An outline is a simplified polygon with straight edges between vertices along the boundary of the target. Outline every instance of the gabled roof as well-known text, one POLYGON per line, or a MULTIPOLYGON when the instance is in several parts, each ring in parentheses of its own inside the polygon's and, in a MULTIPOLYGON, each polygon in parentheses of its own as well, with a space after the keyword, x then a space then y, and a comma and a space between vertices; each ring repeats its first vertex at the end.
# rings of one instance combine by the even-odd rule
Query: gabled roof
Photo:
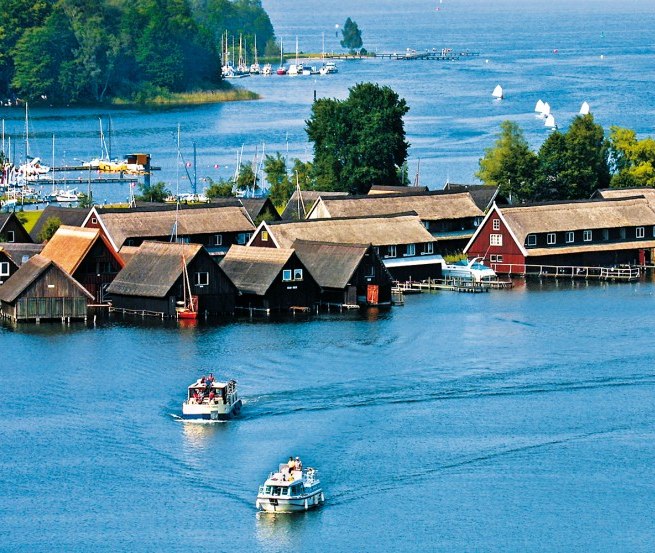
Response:
POLYGON ((319 285, 323 288, 343 289, 348 285, 353 275, 371 246, 370 244, 344 244, 308 241, 299 239, 294 241, 292 246, 298 257, 319 285))
POLYGON ((373 185, 369 190, 368 195, 391 194, 395 193, 408 194, 413 194, 419 192, 426 192, 430 189, 426 186, 401 186, 373 185))
POLYGON ((421 220, 425 221, 448 220, 473 217, 483 217, 483 212, 474 202, 469 192, 455 193, 445 193, 440 191, 409 194, 390 194, 357 196, 334 198, 319 198, 308 214, 308 218, 323 217, 351 217, 381 215, 413 211, 417 213, 421 220))
POLYGON ((81 227, 91 208, 59 207, 61 206, 48 205, 43 211, 30 232, 30 235, 35 242, 38 241, 38 237, 49 218, 58 218, 63 225, 81 227))
POLYGON ((292 195, 287 204, 281 216, 282 220, 303 220, 319 197, 326 197, 347 196, 347 192, 335 192, 311 190, 303 190, 299 193, 297 189, 292 195))
POLYGON ((271 214, 275 220, 280 220, 281 218, 275 207, 270 199, 266 197, 267 198, 238 198, 247 212, 252 221, 254 221, 261 215, 267 212, 271 214))
POLYGON ((175 208, 142 210, 104 210, 100 209, 96 211, 101 225, 105 230, 116 251, 120 249, 128 238, 159 238, 171 235, 177 217, 177 233, 184 236, 231 232, 252 232, 255 228, 244 207, 240 205, 217 206, 213 207, 207 205, 182 209, 176 212, 175 208))
POLYGON ((40 254, 44 246, 43 244, 23 243, 2 243, 1 246, 2 250, 19 266, 35 255, 40 254))
POLYGON ((655 213, 645 198, 628 198, 612 200, 592 200, 561 202, 553 202, 515 207, 505 207, 499 208, 507 225, 510 226, 519 244, 523 245, 528 234, 595 229, 614 228, 655 225, 655 213))
POLYGON ((263 296, 268 290, 294 253, 292 249, 279 248, 251 247, 232 245, 227 253, 220 263, 220 266, 241 293, 253 294, 263 296))
POLYGON ((188 266, 203 247, 198 244, 186 244, 162 242, 144 241, 125 266, 117 275, 107 289, 108 293, 123 295, 164 298, 182 274, 183 258, 188 266))
POLYGON ((402 244, 435 242, 434 238, 425 228, 416 214, 400 214, 372 217, 317 219, 289 222, 264 223, 276 246, 283 248, 290 248, 296 239, 337 243, 352 244, 370 243, 375 246, 397 245, 402 244))
POLYGON ((53 265, 86 296, 91 300, 95 299, 83 286, 74 279, 56 263, 49 259, 37 254, 24 263, 12 277, 8 279, 4 285, 0 287, 0 300, 10 303, 14 302, 17 298, 49 268, 53 265))
POLYGON ((10 219, 13 214, 14 216, 13 212, 8 212, 10 213, 0 213, 0 233, 1 233, 4 227, 10 219))
POLYGON ((490 185, 463 184, 459 184, 447 182, 444 187, 443 190, 447 192, 469 192, 474 202, 481 210, 486 212, 493 204, 495 201, 498 205, 503 204, 507 204, 506 198, 498 196, 499 187, 490 185))
POLYGON ((103 241, 108 250, 113 254, 119 265, 123 266, 124 262, 114 251, 104 238, 98 228, 84 228, 65 225, 61 225, 42 250, 41 255, 54 261, 67 272, 72 275, 77 269, 98 240, 103 241))

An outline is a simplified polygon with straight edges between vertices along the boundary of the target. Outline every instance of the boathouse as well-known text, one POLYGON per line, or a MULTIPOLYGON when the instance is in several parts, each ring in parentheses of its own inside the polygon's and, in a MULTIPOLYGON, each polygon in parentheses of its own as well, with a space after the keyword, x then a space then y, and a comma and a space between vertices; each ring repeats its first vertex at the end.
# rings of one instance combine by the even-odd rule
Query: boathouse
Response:
POLYGON ((390 305, 393 279, 388 270, 371 244, 345 244, 299 240, 295 240, 292 247, 298 257, 315 279, 320 287, 320 303, 330 305, 346 306, 361 305, 390 305))
POLYGON ((548 272, 550 267, 568 266, 579 267, 611 267, 621 265, 644 265, 653 261, 652 251, 655 246, 655 212, 644 197, 623 199, 553 202, 515 207, 502 207, 494 205, 464 251, 469 258, 480 257, 499 274, 522 274, 534 272, 548 272))
POLYGON ((66 225, 76 227, 81 227, 91 208, 64 207, 52 205, 48 205, 44 209, 30 232, 30 236, 34 242, 41 242, 40 237, 42 231, 50 219, 58 219, 61 225, 66 225))
POLYGON ((293 193, 286 205, 281 215, 281 219, 285 221, 304 220, 307 214, 319 197, 326 197, 347 196, 347 192, 339 192, 308 190, 302 190, 296 189, 293 193))
POLYGON ((107 289, 112 310, 165 317, 176 317, 177 309, 184 298, 184 277, 183 264, 186 264, 191 295, 197 297, 198 313, 202 315, 230 314, 234 312, 236 293, 236 288, 202 245, 164 242, 145 241, 138 248, 107 289))
POLYGON ((4 282, 8 279, 17 271, 19 267, 18 263, 15 262, 10 253, 6 251, 4 247, 0 244, 0 285, 4 284, 4 282))
POLYGON ((45 257, 54 261, 87 289, 93 295, 96 302, 105 303, 105 290, 125 264, 122 258, 114 250, 98 228, 85 228, 62 225, 46 244, 41 253, 45 257))
POLYGON ((425 228, 416 213, 380 216, 349 218, 313 219, 304 221, 261 223, 248 245, 261 247, 284 248, 291 248, 296 239, 345 244, 372 244, 376 251, 395 280, 404 281, 441 278, 443 258, 435 253, 436 240, 425 228))
POLYGON ((220 263, 221 267, 239 291, 237 305, 243 309, 252 309, 269 312, 274 311, 285 312, 291 310, 309 310, 319 297, 319 287, 314 278, 292 249, 284 248, 273 248, 232 246, 220 263))
POLYGON ((239 200, 247 212, 250 218, 256 225, 265 220, 268 221, 276 221, 281 220, 281 217, 270 198, 266 197, 267 198, 239 198, 239 200))
POLYGON ((25 229, 14 212, 8 213, 0 213, 0 243, 32 243, 33 241, 29 234, 25 229))
POLYGON ((127 209, 93 207, 82 225, 88 228, 100 228, 116 252, 124 246, 138 246, 145 240, 171 241, 171 237, 177 237, 177 241, 204 245, 207 251, 213 255, 224 255, 232 244, 246 244, 255 228, 246 210, 238 199, 234 198, 218 203, 179 206, 163 204, 127 209))
POLYGON ((452 193, 440 191, 429 192, 338 197, 327 198, 319 197, 307 215, 307 219, 342 218, 415 212, 425 227, 437 240, 437 250, 439 254, 460 253, 466 245, 484 217, 483 211, 477 206, 468 192, 452 193))
POLYGON ((35 255, 22 265, 19 269, 4 285, 0 286, 0 311, 3 317, 16 321, 31 321, 77 319, 85 319, 87 315, 87 305, 93 301, 93 297, 86 289, 64 270, 51 260, 39 255, 35 255))

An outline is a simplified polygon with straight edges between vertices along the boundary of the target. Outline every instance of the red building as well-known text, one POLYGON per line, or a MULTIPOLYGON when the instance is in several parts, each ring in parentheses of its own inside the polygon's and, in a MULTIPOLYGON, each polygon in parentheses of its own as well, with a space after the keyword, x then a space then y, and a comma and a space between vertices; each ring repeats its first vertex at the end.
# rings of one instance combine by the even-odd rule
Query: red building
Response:
POLYGON ((495 203, 463 251, 470 258, 479 257, 499 274, 523 274, 541 266, 571 266, 608 267, 622 264, 643 265, 650 262, 655 244, 655 212, 644 197, 622 199, 555 202, 515 207, 499 207, 495 203))

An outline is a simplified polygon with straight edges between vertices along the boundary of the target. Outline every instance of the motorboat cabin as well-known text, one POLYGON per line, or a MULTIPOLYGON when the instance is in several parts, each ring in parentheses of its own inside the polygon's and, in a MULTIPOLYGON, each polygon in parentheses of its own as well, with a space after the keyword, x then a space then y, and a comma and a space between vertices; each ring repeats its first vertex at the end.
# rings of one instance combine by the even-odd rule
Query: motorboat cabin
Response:
POLYGON ((497 275, 494 270, 482 263, 482 258, 477 257, 471 260, 464 259, 455 263, 451 264, 444 263, 442 270, 444 279, 458 279, 466 281, 479 282, 490 282, 498 280, 497 275))
POLYGON ((243 402, 238 396, 236 380, 218 383, 210 373, 210 376, 200 378, 188 387, 187 398, 182 407, 182 418, 186 420, 207 420, 212 421, 229 419, 239 414, 243 402))

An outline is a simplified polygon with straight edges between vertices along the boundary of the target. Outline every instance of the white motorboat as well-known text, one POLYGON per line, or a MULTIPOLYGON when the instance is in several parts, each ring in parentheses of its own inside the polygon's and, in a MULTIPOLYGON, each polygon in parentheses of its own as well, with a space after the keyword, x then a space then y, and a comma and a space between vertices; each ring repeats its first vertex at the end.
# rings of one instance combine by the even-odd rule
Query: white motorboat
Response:
POLYGON ((208 378, 202 377, 188 387, 187 399, 182 406, 182 420, 206 420, 210 421, 227 420, 239 414, 242 406, 242 401, 238 396, 236 380, 230 380, 226 382, 217 382, 210 373, 208 378))
POLYGON ((338 69, 335 63, 333 62, 326 62, 319 70, 320 75, 332 74, 337 73, 338 69))
POLYGON ((272 75, 273 72, 272 67, 270 63, 268 63, 263 66, 261 74, 267 76, 272 75))
POLYGON ((51 202, 70 203, 79 201, 79 195, 76 189, 54 189, 51 193, 47 195, 46 199, 51 202))
POLYGON ((442 268, 442 272, 444 279, 450 279, 452 278, 475 282, 487 282, 496 281, 498 278, 494 270, 486 266, 482 262, 482 258, 477 257, 470 260, 464 259, 452 264, 443 263, 442 268))
POLYGON ((291 459, 289 464, 280 464, 277 472, 270 473, 264 484, 260 486, 256 501, 257 510, 276 513, 286 513, 307 511, 324 503, 325 499, 316 469, 310 467, 303 470, 302 465, 298 468, 300 462, 297 457, 294 463, 291 459))

